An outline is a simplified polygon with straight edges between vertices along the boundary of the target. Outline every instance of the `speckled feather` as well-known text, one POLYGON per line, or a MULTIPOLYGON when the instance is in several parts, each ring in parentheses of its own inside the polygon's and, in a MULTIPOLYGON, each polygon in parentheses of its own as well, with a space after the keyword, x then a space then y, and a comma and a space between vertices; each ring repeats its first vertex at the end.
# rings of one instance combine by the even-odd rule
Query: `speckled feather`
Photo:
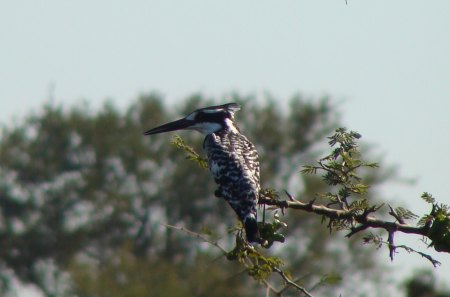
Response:
POLYGON ((228 202, 243 222, 250 216, 256 219, 256 208, 258 200, 260 188, 260 177, 258 155, 254 146, 243 134, 242 136, 234 126, 232 130, 226 128, 214 133, 207 135, 203 145, 208 157, 209 168, 216 182, 219 186, 216 195, 223 198, 228 202))

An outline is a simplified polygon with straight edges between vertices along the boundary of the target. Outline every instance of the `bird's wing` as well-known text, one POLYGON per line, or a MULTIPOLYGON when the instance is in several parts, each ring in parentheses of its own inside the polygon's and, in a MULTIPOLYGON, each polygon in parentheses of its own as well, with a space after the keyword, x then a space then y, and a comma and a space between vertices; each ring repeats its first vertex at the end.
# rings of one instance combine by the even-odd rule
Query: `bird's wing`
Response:
POLYGON ((260 172, 259 159, 258 154, 256 148, 244 135, 240 134, 236 135, 235 134, 230 136, 231 140, 238 144, 233 146, 236 154, 239 158, 243 164, 242 164, 251 175, 254 182, 259 186, 260 180, 260 172))
POLYGON ((222 138, 216 135, 208 135, 205 140, 204 147, 208 155, 208 160, 210 169, 216 181, 219 185, 234 184, 241 180, 251 184, 255 191, 259 193, 259 163, 257 151, 254 146, 245 136, 233 134, 222 138))

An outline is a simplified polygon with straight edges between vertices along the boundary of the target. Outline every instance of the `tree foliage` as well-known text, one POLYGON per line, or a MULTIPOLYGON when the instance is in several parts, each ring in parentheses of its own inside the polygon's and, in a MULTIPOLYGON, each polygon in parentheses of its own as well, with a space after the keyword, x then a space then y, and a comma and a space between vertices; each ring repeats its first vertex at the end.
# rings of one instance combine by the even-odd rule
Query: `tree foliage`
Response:
POLYGON ((450 291, 438 288, 438 286, 431 270, 420 270, 415 272, 413 276, 405 281, 403 284, 406 292, 406 297, 450 297, 450 291))

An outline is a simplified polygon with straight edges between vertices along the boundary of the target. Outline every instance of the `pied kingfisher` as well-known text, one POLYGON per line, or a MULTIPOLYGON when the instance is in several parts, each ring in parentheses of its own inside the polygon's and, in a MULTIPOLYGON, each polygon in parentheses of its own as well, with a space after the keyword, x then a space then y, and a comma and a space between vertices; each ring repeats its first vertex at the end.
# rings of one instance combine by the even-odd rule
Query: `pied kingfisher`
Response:
POLYGON ((184 118, 154 128, 145 132, 145 135, 149 135, 184 129, 196 130, 206 135, 203 143, 203 147, 207 155, 209 168, 218 186, 215 195, 223 198, 227 201, 243 223, 248 242, 261 242, 257 224, 257 206, 260 189, 260 173, 258 155, 255 147, 239 130, 234 121, 234 113, 241 108, 237 103, 229 103, 223 105, 213 106, 195 110, 184 118))

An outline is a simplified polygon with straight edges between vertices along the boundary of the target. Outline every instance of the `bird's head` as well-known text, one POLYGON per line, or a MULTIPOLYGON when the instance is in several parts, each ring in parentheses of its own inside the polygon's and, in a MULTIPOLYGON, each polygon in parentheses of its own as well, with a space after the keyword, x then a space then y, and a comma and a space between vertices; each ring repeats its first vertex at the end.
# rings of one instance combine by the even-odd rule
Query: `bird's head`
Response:
POLYGON ((150 135, 167 132, 185 129, 195 130, 207 135, 224 129, 228 129, 237 133, 237 128, 234 124, 234 113, 240 109, 239 105, 235 103, 229 103, 227 104, 207 107, 195 110, 185 117, 181 119, 156 127, 145 132, 144 135, 150 135))

